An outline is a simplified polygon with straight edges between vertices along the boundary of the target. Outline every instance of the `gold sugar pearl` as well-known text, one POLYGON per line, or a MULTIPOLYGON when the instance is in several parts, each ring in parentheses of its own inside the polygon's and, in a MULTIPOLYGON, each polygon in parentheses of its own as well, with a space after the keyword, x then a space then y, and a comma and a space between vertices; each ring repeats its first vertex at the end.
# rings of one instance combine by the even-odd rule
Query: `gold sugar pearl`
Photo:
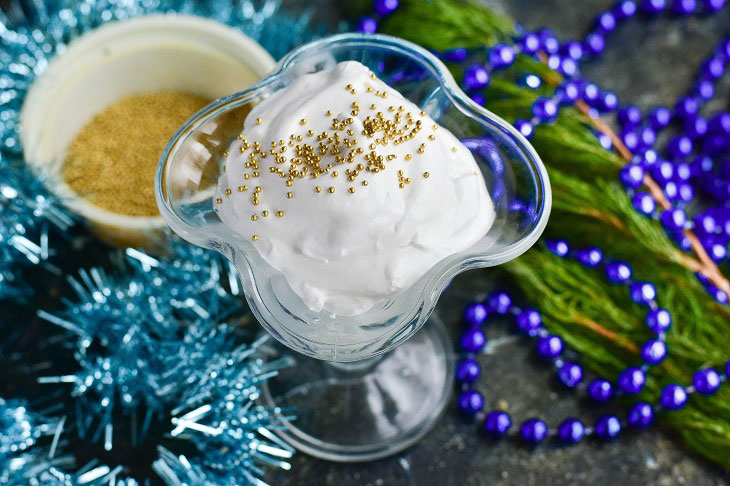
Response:
POLYGON ((367 186, 368 185, 368 181, 364 180, 363 179, 362 184, 363 186, 367 186))
POLYGON ((249 174, 244 174, 244 179, 247 180, 251 177, 250 176, 249 174))
POLYGON ((224 201, 220 198, 216 198, 215 202, 218 204, 220 204, 224 201))
POLYGON ((226 189, 225 191, 225 195, 231 195, 232 192, 231 189, 226 189))
POLYGON ((377 79, 375 74, 373 73, 371 73, 370 76, 372 80, 376 80, 377 79))
POLYGON ((244 192, 244 191, 248 190, 248 187, 244 185, 242 186, 238 186, 238 191, 240 192, 244 192))
POLYGON ((333 187, 329 187, 328 191, 329 193, 333 193, 335 192, 335 188, 333 187))
POLYGON ((355 189, 351 187, 347 190, 352 194, 356 193, 355 192, 355 189))
POLYGON ((257 118, 256 120, 256 124, 259 125, 261 125, 263 121, 261 118, 257 118))
POLYGON ((263 210, 265 211, 262 211, 262 216, 264 217, 268 217, 269 213, 267 210, 263 210))
POLYGON ((304 118, 302 118, 299 123, 301 124, 299 125, 305 125, 307 124, 307 120, 304 118))
POLYGON ((350 84, 348 84, 347 86, 346 84, 346 89, 348 90, 352 90, 353 88, 354 87, 350 84))
POLYGON ((333 177, 338 177, 338 173, 337 171, 333 171, 332 174, 333 177))
POLYGON ((258 220, 258 216, 255 214, 254 213, 251 217, 252 222, 253 221, 257 221, 258 220))
POLYGON ((287 198, 289 199, 293 198, 294 194, 291 192, 287 192, 287 198))
POLYGON ((406 154, 405 158, 406 160, 410 160, 412 159, 412 155, 410 154, 406 154))
POLYGON ((426 116, 426 112, 425 111, 421 111, 420 114, 422 116, 426 116))
POLYGON ((428 178, 430 176, 429 172, 424 172, 423 175, 424 178, 428 178))
POLYGON ((276 213, 278 217, 283 217, 284 215, 284 211, 278 210, 280 211, 276 211, 278 212, 276 213))
POLYGON ((224 156, 222 157, 228 157, 229 153, 226 151, 224 151, 222 155, 224 156))
POLYGON ((256 241, 260 238, 256 235, 253 235, 252 238, 253 241, 256 241))
POLYGON ((457 153, 457 149, 456 147, 452 147, 451 151, 455 153, 456 151, 457 153))
POLYGON ((320 186, 316 186, 315 189, 316 192, 319 193, 321 192, 322 188, 320 186))
POLYGON ((357 91, 354 89, 353 89, 349 92, 354 95, 355 94, 357 94, 357 91))
POLYGON ((428 139, 432 141, 435 140, 435 136, 434 135, 430 135, 429 134, 428 139))
POLYGON ((372 110, 376 110, 377 108, 376 104, 371 104, 370 107, 372 110))
POLYGON ((257 193, 257 194, 262 192, 262 187, 260 186, 256 186, 255 189, 255 193, 257 193))
POLYGON ((437 130, 438 127, 435 123, 433 126, 432 124, 432 129, 435 130, 437 130))
POLYGON ((332 114, 333 114, 331 110, 327 110, 326 115, 327 116, 332 116, 332 114))
POLYGON ((293 183, 291 180, 287 180, 285 184, 287 187, 291 187, 293 183))
POLYGON ((310 136, 314 136, 314 131, 310 129, 309 131, 308 129, 307 135, 310 136))
POLYGON ((389 112, 393 112, 395 111, 395 107, 393 106, 389 106, 388 109, 389 112))

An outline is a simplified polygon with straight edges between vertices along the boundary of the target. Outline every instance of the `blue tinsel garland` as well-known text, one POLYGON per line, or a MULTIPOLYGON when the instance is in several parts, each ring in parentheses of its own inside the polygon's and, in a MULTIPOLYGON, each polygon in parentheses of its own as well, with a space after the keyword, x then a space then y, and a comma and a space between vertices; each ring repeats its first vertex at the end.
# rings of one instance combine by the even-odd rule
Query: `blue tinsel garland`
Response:
MULTIPOLYGON (((134 250, 127 250, 124 269, 108 276, 101 268, 79 271, 79 277, 67 279, 77 295, 76 302, 66 302, 65 311, 38 314, 68 331, 78 372, 46 377, 42 381, 68 384, 76 406, 66 419, 49 419, 30 413, 23 404, 0 401, 0 483, 58 485, 138 484, 126 475, 123 465, 111 467, 93 461, 74 471, 72 453, 58 454, 70 430, 88 442, 99 442, 106 450, 114 448, 114 427, 121 415, 143 416, 132 432, 134 443, 143 441, 152 421, 172 421, 174 437, 191 440, 198 452, 189 459, 162 446, 152 468, 168 484, 261 485, 262 464, 288 469, 293 450, 274 436, 276 411, 256 405, 261 383, 287 363, 265 363, 256 354, 261 341, 248 345, 238 344, 231 328, 220 322, 241 306, 236 277, 222 261, 205 251, 176 243, 168 259, 156 259, 134 250), (42 438, 52 442, 38 445, 42 438), (228 291, 220 282, 228 281, 228 291)), ((48 62, 78 36, 108 22, 154 13, 180 13, 203 16, 236 28, 258 41, 276 58, 314 37, 307 15, 293 17, 279 11, 280 0, 21 0, 0 18, 0 297, 17 297, 29 291, 17 271, 19 263, 44 264, 51 270, 48 227, 68 228, 73 220, 23 163, 19 135, 19 116, 24 98, 34 79, 46 69, 48 62)))

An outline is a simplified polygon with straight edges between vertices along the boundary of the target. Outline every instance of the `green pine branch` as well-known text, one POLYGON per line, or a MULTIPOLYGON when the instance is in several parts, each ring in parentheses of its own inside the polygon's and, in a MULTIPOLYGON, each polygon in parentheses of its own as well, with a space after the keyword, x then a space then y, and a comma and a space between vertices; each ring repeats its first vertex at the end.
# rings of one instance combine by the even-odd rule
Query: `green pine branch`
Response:
MULTIPOLYGON (((667 236, 659 223, 637 213, 618 181, 618 172, 624 163, 620 156, 601 147, 583 115, 575 109, 563 109, 555 124, 538 126, 532 142, 547 166, 553 189, 553 211, 545 237, 563 237, 576 246, 599 245, 609 257, 626 260, 633 266, 636 279, 651 281, 657 285, 660 305, 671 311, 674 321, 667 338, 669 357, 649 372, 647 386, 635 400, 656 401, 662 387, 668 383, 689 384, 696 368, 711 366, 721 369, 730 357, 730 313, 712 300, 689 269, 687 261, 692 255, 682 253, 667 236)), ((639 347, 651 336, 644 323, 646 308, 631 302, 626 287, 610 285, 600 271, 588 269, 572 261, 557 258, 540 243, 533 250, 501 268, 543 314, 545 325, 581 354, 584 363, 600 374, 613 378, 626 366, 640 363, 639 347)), ((444 50, 459 47, 478 47, 509 40, 513 33, 513 22, 480 6, 460 0, 401 0, 401 8, 382 23, 381 31, 405 38, 431 49, 444 50)), ((660 413, 660 422, 673 429, 695 453, 730 468, 730 387, 726 383, 713 397, 693 396, 682 411, 660 413)), ((509 121, 530 117, 530 107, 537 96, 551 94, 561 77, 541 63, 521 54, 511 70, 495 73, 485 96, 487 108, 509 121), (515 85, 514 80, 519 72, 530 72, 540 75, 546 81, 538 92, 515 85)), ((458 66, 450 66, 459 80, 458 66)))

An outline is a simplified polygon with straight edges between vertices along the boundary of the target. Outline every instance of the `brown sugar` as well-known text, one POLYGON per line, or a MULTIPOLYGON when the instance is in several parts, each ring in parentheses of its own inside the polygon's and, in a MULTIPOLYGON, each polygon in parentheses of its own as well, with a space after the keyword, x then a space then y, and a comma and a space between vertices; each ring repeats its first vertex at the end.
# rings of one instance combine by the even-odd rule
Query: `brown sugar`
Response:
POLYGON ((109 211, 130 216, 153 217, 159 215, 154 193, 154 179, 158 161, 167 143, 177 130, 192 115, 211 101, 207 98, 186 92, 167 91, 136 94, 124 97, 104 109, 83 127, 70 144, 62 172, 63 179, 74 191, 94 205, 109 211))

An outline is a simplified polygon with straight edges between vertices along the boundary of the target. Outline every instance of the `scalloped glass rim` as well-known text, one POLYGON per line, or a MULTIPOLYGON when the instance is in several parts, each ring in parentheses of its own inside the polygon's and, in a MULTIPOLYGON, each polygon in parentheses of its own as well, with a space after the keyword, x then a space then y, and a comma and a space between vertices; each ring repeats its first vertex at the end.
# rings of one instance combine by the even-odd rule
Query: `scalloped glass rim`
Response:
POLYGON ((338 361, 356 361, 383 353, 399 344, 422 326, 432 311, 440 294, 453 277, 466 270, 494 266, 510 261, 528 250, 537 240, 545 228, 550 212, 552 198, 547 172, 538 154, 526 139, 508 123, 471 100, 459 87, 445 65, 428 51, 414 44, 394 37, 375 34, 339 34, 304 45, 292 51, 281 60, 274 71, 254 86, 216 101, 196 113, 173 137, 162 154, 156 175, 156 195, 161 214, 173 231, 191 243, 221 252, 234 262, 239 271, 248 301, 253 313, 263 326, 281 342, 297 351, 316 358, 338 361), (204 232, 189 226, 171 205, 163 180, 167 163, 184 141, 202 125, 222 113, 255 100, 265 88, 281 80, 299 57, 312 52, 323 51, 335 44, 339 47, 352 46, 386 48, 418 61, 438 83, 450 101, 465 117, 489 120, 518 145, 527 160, 537 182, 535 216, 536 220, 530 232, 515 242, 504 246, 497 252, 486 255, 467 250, 451 255, 436 264, 409 288, 398 293, 383 307, 352 318, 334 317, 322 312, 310 320, 320 325, 329 321, 338 326, 347 326, 350 320, 362 326, 368 320, 361 317, 375 314, 369 321, 387 325, 388 331, 371 340, 348 344, 325 354, 311 349, 332 346, 332 344, 303 338, 289 330, 285 324, 275 325, 285 319, 305 320, 285 309, 270 308, 270 304, 276 306, 280 304, 272 289, 257 285, 258 279, 270 284, 283 274, 269 265, 259 254, 251 242, 215 227, 207 228, 204 232), (266 278, 259 278, 260 270, 266 278), (375 343, 383 344, 372 349, 375 343))

